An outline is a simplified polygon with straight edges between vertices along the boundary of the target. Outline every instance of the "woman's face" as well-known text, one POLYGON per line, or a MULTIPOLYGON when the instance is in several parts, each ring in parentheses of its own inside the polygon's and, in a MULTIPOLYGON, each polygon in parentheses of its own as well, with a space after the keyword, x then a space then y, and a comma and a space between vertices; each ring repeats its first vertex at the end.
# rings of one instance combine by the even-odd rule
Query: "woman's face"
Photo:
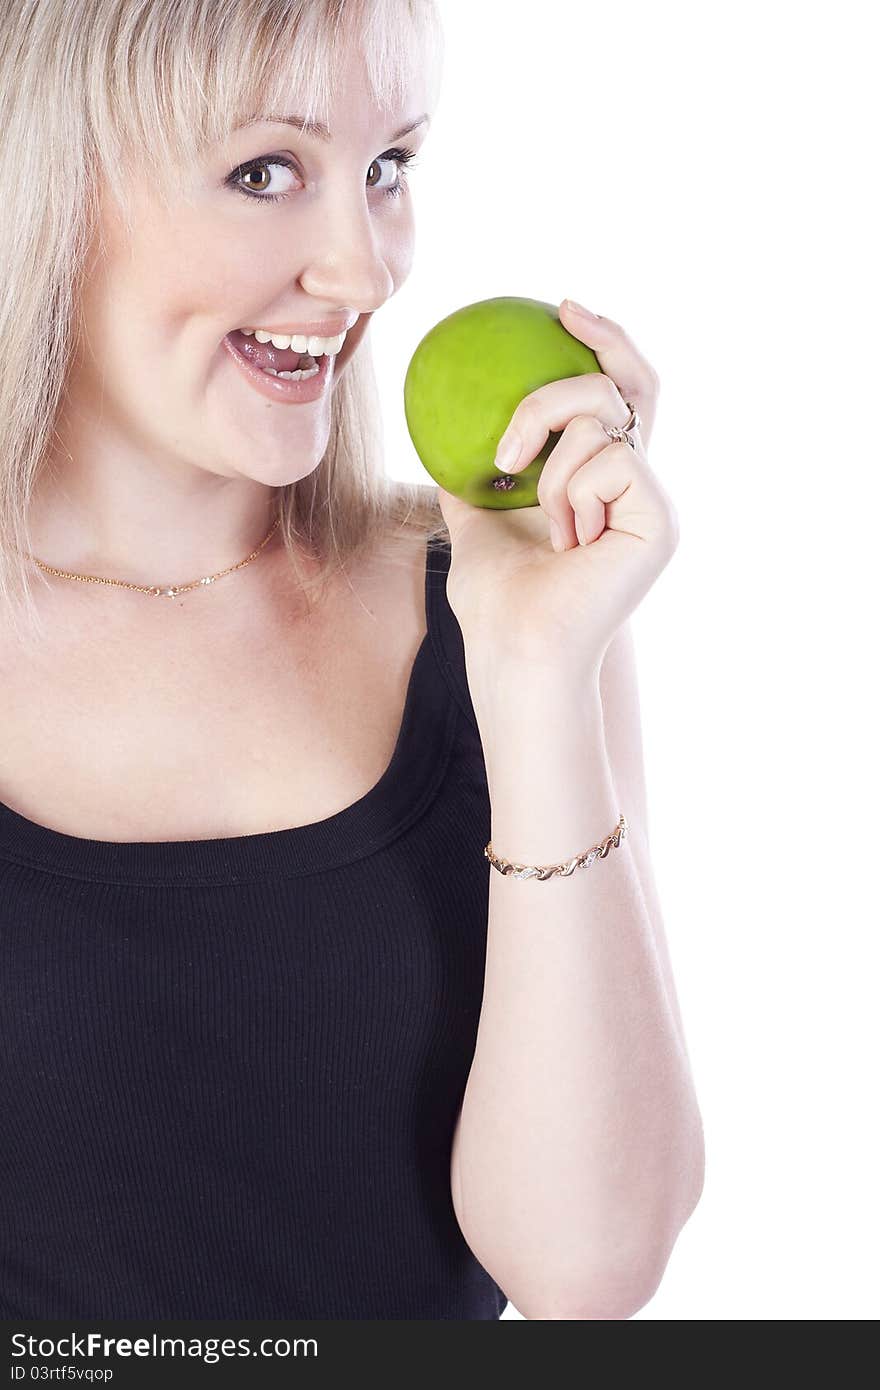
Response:
POLYGON ((404 108, 384 111, 372 104, 354 63, 331 113, 329 141, 280 121, 256 123, 234 132, 190 173, 196 196, 164 206, 143 180, 134 189, 131 237, 108 188, 102 208, 101 247, 87 278, 83 302, 84 346, 76 355, 68 392, 69 403, 123 443, 174 469, 182 462, 223 476, 244 477, 275 487, 308 475, 321 460, 329 436, 331 392, 366 330, 370 316, 398 290, 411 268, 414 238, 412 196, 405 186, 405 173, 389 149, 418 151, 428 123, 397 139, 399 132, 425 113, 424 93, 412 90, 404 108), (257 339, 235 333, 242 328, 315 332, 314 323, 349 329, 340 353, 306 390, 314 399, 292 399, 291 384, 241 363, 230 349, 232 341, 252 357, 257 339))

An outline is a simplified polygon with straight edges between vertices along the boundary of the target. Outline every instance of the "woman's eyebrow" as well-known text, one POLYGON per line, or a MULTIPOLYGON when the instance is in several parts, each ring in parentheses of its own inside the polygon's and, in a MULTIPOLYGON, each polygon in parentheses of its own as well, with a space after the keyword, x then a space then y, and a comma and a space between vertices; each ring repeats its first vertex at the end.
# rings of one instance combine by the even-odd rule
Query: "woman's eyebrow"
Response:
MULTIPOLYGON (((327 126, 319 122, 309 122, 306 118, 296 115, 277 115, 271 114, 253 117, 234 129, 244 129, 258 123, 283 123, 291 125, 299 129, 305 134, 315 136, 325 141, 330 141, 331 133, 327 126)), ((423 114, 391 136, 391 140, 398 140, 411 133, 419 126, 425 123, 430 123, 428 114, 423 114)))

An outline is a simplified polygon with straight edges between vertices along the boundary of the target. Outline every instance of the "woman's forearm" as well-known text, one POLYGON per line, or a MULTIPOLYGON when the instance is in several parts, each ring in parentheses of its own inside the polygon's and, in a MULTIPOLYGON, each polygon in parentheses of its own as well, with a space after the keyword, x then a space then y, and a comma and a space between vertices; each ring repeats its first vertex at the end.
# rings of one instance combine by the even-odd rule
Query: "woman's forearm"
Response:
MULTIPOLYGON (((452 1185, 458 1219, 468 1244, 525 1317, 626 1318, 644 1304, 656 1288, 675 1238, 698 1199, 702 1181, 702 1129, 688 1060, 667 995, 629 839, 586 868, 542 881, 504 876, 491 867, 485 988, 476 1045, 453 1146, 452 1185)), ((572 691, 550 681, 503 681, 487 671, 485 683, 471 681, 490 793, 492 849, 501 857, 527 864, 559 863, 603 840, 628 808, 617 806, 603 736, 599 686, 572 691)))

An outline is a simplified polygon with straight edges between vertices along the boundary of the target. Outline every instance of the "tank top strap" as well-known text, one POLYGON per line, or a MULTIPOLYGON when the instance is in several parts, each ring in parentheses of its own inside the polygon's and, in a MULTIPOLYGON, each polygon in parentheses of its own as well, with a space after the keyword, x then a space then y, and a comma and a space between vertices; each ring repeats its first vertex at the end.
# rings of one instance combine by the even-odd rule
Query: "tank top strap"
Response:
POLYGON ((427 636, 436 662, 456 703, 474 730, 478 729, 466 673, 464 642, 458 621, 448 601, 446 586, 451 557, 451 543, 447 537, 429 537, 426 560, 426 604, 427 636))

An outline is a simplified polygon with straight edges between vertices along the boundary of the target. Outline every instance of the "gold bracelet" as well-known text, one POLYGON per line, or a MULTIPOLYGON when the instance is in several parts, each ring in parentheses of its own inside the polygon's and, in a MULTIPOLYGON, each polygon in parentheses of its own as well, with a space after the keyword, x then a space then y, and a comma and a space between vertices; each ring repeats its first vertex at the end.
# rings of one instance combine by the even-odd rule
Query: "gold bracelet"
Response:
POLYGON ((501 874, 521 879, 534 878, 545 880, 555 875, 568 876, 577 868, 588 868, 597 857, 606 858, 612 846, 619 847, 620 841, 627 835, 627 825, 622 812, 616 829, 598 845, 583 854, 574 856, 571 860, 560 864, 545 866, 532 866, 517 864, 499 857, 492 851, 491 840, 484 850, 484 855, 501 874))

